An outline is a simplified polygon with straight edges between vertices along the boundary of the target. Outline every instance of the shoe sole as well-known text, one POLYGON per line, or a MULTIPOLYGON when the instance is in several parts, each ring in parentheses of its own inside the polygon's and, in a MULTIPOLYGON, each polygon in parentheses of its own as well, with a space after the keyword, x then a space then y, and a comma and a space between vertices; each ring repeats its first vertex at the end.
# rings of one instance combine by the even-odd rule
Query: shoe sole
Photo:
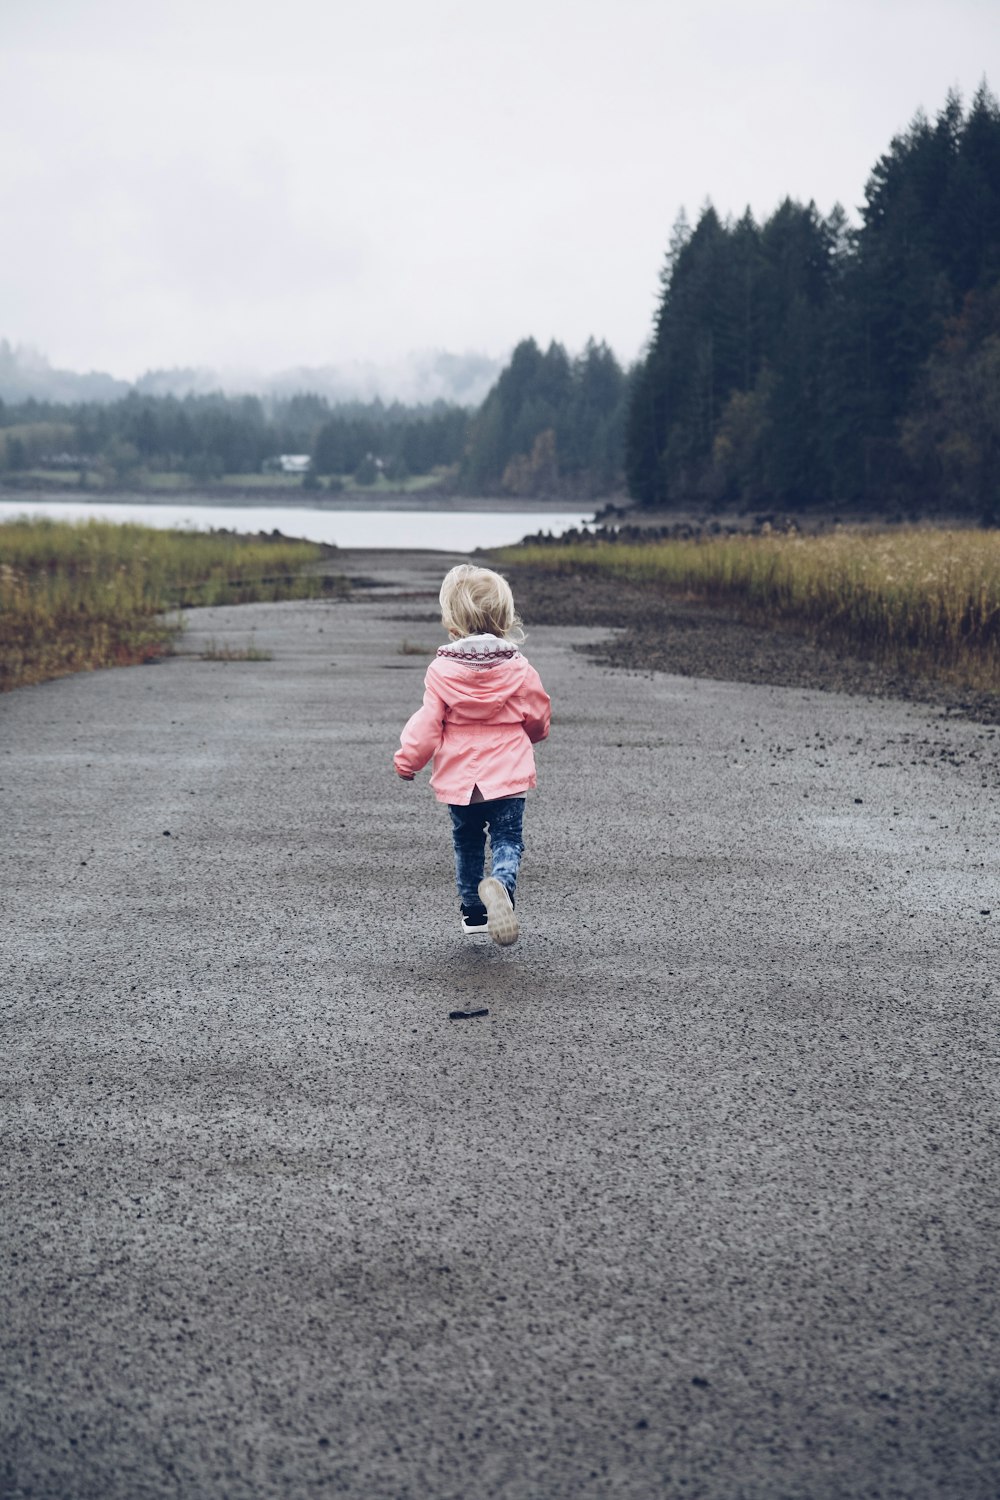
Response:
POLYGON ((487 929, 492 939, 501 946, 507 946, 516 942, 519 935, 519 928, 517 919, 507 891, 500 881, 493 877, 486 877, 480 884, 478 890, 479 896, 487 911, 487 929))

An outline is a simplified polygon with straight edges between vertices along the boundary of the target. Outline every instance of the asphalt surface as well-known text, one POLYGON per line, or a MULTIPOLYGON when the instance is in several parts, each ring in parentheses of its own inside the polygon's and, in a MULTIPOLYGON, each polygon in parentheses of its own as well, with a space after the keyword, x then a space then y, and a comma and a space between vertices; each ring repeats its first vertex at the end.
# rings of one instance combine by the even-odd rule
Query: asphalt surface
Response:
POLYGON ((508 950, 460 934, 446 816, 425 785, 398 782, 390 758, 439 635, 431 616, 446 558, 371 556, 351 567, 397 587, 361 589, 356 600, 196 611, 181 651, 254 641, 273 661, 175 660, 59 681, 0 699, 3 1085, 0 1495, 84 1500, 342 1495, 374 1500, 577 1500, 581 1497, 925 1497, 992 1500, 1000 1493, 998 1035, 1000 748, 996 729, 941 719, 911 705, 789 689, 611 672, 571 649, 595 632, 538 628, 525 646, 555 700, 554 728, 527 811, 519 944, 508 950), (452 1023, 449 1010, 483 1006, 488 1017, 452 1023))

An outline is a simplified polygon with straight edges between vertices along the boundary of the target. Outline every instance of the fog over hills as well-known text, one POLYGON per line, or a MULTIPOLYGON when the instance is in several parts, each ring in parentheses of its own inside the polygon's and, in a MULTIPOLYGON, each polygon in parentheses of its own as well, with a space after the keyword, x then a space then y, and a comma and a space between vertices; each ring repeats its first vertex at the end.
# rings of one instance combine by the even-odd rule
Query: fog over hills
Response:
POLYGON ((40 352, 26 345, 15 346, 0 338, 0 399, 12 404, 31 399, 64 403, 116 401, 133 391, 156 396, 213 393, 286 396, 306 392, 321 395, 334 403, 376 399, 416 404, 444 401, 470 407, 479 405, 504 366, 501 359, 474 352, 456 354, 438 350, 417 351, 390 365, 356 361, 312 367, 299 366, 273 373, 188 367, 150 370, 131 383, 98 370, 84 373, 57 368, 40 352))
POLYGON ((38 400, 70 403, 82 401, 108 402, 122 398, 131 388, 129 384, 105 373, 94 371, 84 374, 59 369, 52 366, 44 355, 29 346, 13 346, 4 338, 0 343, 0 399, 10 403, 18 403, 33 397, 38 400))

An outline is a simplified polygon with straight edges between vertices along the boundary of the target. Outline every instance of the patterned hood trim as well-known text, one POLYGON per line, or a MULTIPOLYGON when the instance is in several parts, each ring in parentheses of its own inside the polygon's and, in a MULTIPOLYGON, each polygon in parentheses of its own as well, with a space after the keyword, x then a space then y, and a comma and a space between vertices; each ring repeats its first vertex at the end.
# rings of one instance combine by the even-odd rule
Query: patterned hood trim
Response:
POLYGON ((475 668, 488 668, 519 657, 520 653, 517 646, 492 634, 487 633, 462 638, 438 649, 437 657, 460 662, 464 665, 475 668))

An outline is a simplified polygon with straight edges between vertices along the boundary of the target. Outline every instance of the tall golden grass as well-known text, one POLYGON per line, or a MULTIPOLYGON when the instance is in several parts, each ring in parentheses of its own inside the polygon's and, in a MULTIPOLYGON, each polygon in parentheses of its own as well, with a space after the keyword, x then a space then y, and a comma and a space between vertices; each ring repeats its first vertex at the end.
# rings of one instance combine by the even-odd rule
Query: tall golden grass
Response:
POLYGON ((909 670, 943 676, 977 689, 1000 690, 1000 532, 976 530, 940 530, 914 527, 880 531, 846 528, 818 536, 775 534, 629 544, 598 541, 505 549, 505 562, 539 566, 556 573, 592 570, 717 602, 735 603, 752 620, 798 624, 812 633, 909 670))
POLYGON ((259 540, 232 535, 163 530, 91 520, 79 524, 24 518, 0 524, 0 691, 83 670, 141 662, 164 652, 180 623, 164 618, 165 612, 195 605, 312 596, 323 591, 324 579, 302 574, 304 566, 321 555, 323 549, 309 542, 259 540))

